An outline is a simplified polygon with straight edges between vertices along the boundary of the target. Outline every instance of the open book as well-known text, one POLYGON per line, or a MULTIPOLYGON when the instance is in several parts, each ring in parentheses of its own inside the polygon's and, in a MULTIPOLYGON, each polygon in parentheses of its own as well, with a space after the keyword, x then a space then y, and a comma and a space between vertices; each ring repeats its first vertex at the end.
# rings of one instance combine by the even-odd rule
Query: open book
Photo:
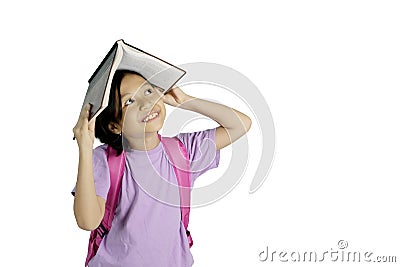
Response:
POLYGON ((141 74, 150 83, 160 88, 165 93, 174 86, 176 82, 184 76, 186 72, 182 69, 139 49, 132 46, 126 43, 122 40, 118 40, 113 46, 91 77, 89 80, 89 86, 82 107, 89 103, 91 104, 91 109, 89 117, 89 121, 96 117, 107 107, 110 94, 111 84, 116 70, 122 69, 135 71, 141 74))

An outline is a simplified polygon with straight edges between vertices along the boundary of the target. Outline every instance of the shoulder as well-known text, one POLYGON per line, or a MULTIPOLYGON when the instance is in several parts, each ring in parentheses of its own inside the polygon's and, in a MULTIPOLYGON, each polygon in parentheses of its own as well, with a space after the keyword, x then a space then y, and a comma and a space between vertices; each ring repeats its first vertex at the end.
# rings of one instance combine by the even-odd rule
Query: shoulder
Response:
POLYGON ((93 154, 94 158, 96 156, 101 156, 106 155, 107 145, 108 144, 102 144, 98 146, 93 149, 93 154))
POLYGON ((93 149, 93 152, 96 153, 105 153, 107 148, 107 144, 102 144, 98 146, 93 149))
POLYGON ((195 158, 196 154, 200 155, 202 151, 207 153, 211 153, 216 151, 215 140, 215 136, 216 128, 207 129, 199 131, 180 133, 176 136, 184 145, 189 153, 190 158, 193 159, 195 158))
POLYGON ((184 144, 188 153, 190 161, 191 176, 191 180, 192 186, 197 177, 209 170, 218 167, 219 163, 220 155, 220 151, 216 150, 216 146, 215 139, 216 128, 207 129, 199 131, 183 133, 179 133, 176 137, 184 144))
POLYGON ((107 144, 102 144, 93 149, 93 151, 92 155, 94 167, 101 165, 106 165, 107 167, 107 158, 106 154, 107 144))
POLYGON ((215 141, 215 136, 216 128, 210 128, 212 129, 208 129, 199 131, 191 132, 179 133, 179 134, 175 136, 185 144, 189 144, 187 145, 194 143, 202 142, 206 140, 215 141))

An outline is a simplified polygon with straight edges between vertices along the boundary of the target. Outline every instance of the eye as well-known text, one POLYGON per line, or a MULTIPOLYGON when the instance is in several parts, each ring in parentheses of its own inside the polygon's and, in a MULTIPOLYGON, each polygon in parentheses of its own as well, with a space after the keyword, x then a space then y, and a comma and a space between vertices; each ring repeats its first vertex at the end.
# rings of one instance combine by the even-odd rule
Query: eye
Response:
POLYGON ((151 92, 149 94, 153 93, 152 92, 152 89, 147 89, 145 92, 145 96, 146 94, 146 92, 151 92))
POLYGON ((131 98, 129 99, 125 102, 125 106, 127 106, 133 103, 134 103, 134 99, 131 98))

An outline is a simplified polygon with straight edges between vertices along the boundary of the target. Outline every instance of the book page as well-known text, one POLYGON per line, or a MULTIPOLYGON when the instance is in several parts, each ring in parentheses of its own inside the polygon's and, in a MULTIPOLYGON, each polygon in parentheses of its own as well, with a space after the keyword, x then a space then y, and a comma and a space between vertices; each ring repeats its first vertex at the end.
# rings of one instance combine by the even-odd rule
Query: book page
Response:
POLYGON ((166 62, 151 55, 136 49, 133 47, 123 44, 122 46, 124 53, 123 57, 117 69, 126 69, 135 71, 139 73, 145 77, 147 81, 165 91, 171 88, 186 72, 166 62))

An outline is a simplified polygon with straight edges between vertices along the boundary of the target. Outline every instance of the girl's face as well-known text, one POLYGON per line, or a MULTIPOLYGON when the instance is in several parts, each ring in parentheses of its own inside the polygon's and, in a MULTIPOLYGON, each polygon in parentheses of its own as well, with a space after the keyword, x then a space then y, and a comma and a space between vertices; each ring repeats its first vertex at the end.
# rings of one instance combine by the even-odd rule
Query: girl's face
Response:
POLYGON ((138 75, 127 73, 122 79, 120 87, 122 112, 122 132, 126 138, 132 137, 135 138, 144 138, 149 133, 157 132, 162 128, 166 114, 165 105, 163 101, 163 95, 158 87, 154 87, 145 80, 145 79, 138 75))

